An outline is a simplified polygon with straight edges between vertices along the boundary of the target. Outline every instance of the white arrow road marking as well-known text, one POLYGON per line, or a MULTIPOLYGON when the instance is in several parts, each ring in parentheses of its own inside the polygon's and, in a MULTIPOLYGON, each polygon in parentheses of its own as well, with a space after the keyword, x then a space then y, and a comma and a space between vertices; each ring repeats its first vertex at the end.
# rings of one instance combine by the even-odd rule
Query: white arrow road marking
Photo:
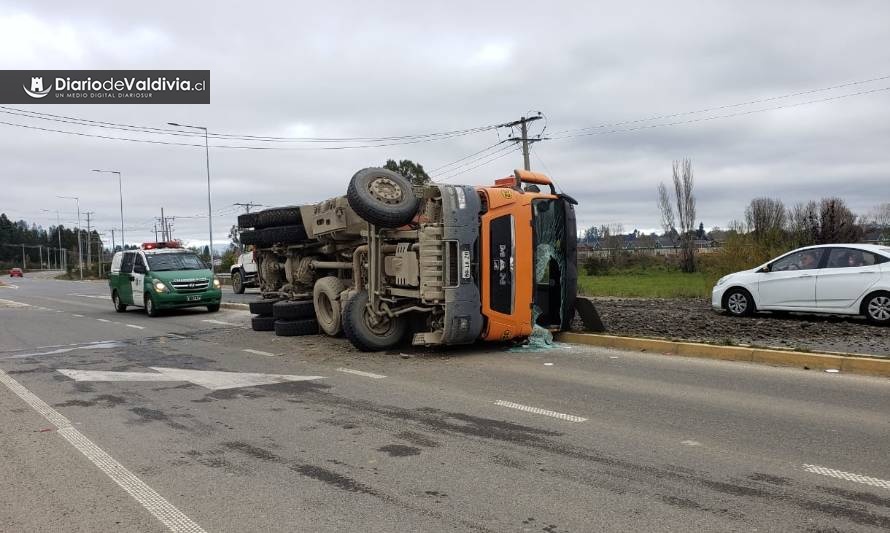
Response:
POLYGON ((30 406, 58 428, 58 434, 66 440, 166 526, 172 533, 205 533, 201 527, 112 457, 72 426, 69 420, 0 369, 0 381, 30 406))
POLYGON ((185 381, 212 390, 218 390, 257 386, 278 383, 316 380, 325 378, 321 376, 305 376, 270 374, 196 370, 156 367, 149 367, 158 373, 134 372, 94 371, 70 369, 56 369, 61 373, 77 381, 185 381))

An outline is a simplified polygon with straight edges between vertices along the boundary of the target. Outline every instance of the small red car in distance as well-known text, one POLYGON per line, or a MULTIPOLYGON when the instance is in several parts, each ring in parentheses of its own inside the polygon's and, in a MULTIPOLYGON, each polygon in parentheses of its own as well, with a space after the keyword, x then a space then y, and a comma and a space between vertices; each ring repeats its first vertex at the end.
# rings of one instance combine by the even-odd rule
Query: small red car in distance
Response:
POLYGON ((16 267, 9 270, 9 276, 12 277, 23 277, 23 272, 21 268, 16 267))

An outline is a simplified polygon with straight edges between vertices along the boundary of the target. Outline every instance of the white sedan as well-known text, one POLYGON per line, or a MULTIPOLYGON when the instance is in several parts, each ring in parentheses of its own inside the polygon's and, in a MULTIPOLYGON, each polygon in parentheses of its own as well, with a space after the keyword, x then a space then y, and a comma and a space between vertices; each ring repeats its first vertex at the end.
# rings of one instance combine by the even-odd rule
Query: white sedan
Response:
POLYGON ((890 247, 859 244, 834 244, 808 247, 795 250, 753 269, 727 275, 718 281, 712 292, 712 307, 735 316, 746 316, 758 311, 792 311, 812 313, 863 315, 873 324, 890 325, 890 247))

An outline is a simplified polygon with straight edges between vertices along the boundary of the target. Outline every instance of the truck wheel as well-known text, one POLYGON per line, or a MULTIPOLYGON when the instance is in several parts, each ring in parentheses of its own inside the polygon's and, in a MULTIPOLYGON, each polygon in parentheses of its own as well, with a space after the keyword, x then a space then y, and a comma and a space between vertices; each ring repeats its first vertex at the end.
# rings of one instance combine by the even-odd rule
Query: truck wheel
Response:
POLYGON ((241 244, 246 245, 256 245, 260 243, 258 241, 259 237, 259 232, 256 230, 241 230, 239 236, 241 244))
POLYGON ((316 281, 313 291, 313 303, 319 326, 325 333, 331 336, 336 336, 341 331, 341 311, 339 299, 341 293, 345 288, 344 282, 338 278, 333 276, 327 276, 316 281))
POLYGON ((313 335, 318 334, 319 330, 318 323, 313 317, 312 319, 290 320, 276 320, 274 323, 274 331, 277 336, 296 336, 313 335))
POLYGON ((310 318, 314 319, 315 315, 313 304, 311 300, 303 300, 301 301, 279 301, 272 306, 272 315, 275 319, 289 321, 310 318))
POLYGON ((307 240, 307 234, 304 226, 300 225, 293 225, 289 226, 282 226, 266 228, 258 231, 257 244, 263 246, 270 246, 277 243, 288 244, 299 243, 307 240))
POLYGON ((274 331, 275 320, 273 317, 257 316, 251 318, 251 326, 253 331, 274 331))
POLYGON ((234 294, 243 294, 245 291, 245 289, 243 281, 243 277, 240 271, 235 271, 237 272, 232 273, 231 280, 232 278, 232 286, 234 294))
POLYGON ((347 199, 350 206, 361 218, 376 226, 384 228, 395 228, 410 223, 417 211, 419 203, 413 192, 411 184, 405 177, 386 169, 376 168, 367 168, 357 172, 352 178, 347 189, 347 199))
POLYGON ((355 347, 362 351, 380 351, 393 347, 403 340, 407 329, 407 322, 403 317, 385 318, 378 323, 372 323, 371 318, 367 309, 368 297, 367 291, 362 291, 355 294, 351 299, 347 301, 343 313, 342 325, 345 335, 355 347))
POLYGON ((246 213, 244 214, 238 215, 237 219, 238 227, 244 229, 253 228, 257 226, 257 218, 258 213, 246 213))
POLYGON ((269 317, 273 316, 273 305, 280 300, 277 299, 260 299, 248 303, 250 313, 253 314, 265 317, 269 317))
POLYGON ((256 213, 255 227, 259 229, 279 226, 302 225, 303 223, 299 207, 293 206, 279 207, 264 210, 256 213))
POLYGON ((157 317, 160 313, 156 306, 151 293, 146 292, 144 296, 144 302, 146 313, 150 317, 157 317))
POLYGON ((120 313, 125 312, 127 308, 126 304, 121 303, 117 289, 112 294, 112 300, 115 311, 120 313))

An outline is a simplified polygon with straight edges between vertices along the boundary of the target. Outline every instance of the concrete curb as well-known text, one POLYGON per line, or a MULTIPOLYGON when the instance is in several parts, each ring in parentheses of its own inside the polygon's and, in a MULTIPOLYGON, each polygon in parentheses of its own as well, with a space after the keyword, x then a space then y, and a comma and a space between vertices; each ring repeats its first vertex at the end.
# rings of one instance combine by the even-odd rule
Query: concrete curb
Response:
POLYGON ((659 354, 733 361, 751 362, 771 365, 823 370, 834 369, 850 373, 890 377, 890 358, 869 357, 857 354, 823 354, 750 347, 722 346, 688 342, 679 342, 664 340, 568 332, 558 333, 558 340, 563 342, 629 350, 652 352, 659 354))
POLYGON ((220 307, 225 309, 242 310, 249 310, 249 305, 247 304, 228 302, 221 302, 220 307))

